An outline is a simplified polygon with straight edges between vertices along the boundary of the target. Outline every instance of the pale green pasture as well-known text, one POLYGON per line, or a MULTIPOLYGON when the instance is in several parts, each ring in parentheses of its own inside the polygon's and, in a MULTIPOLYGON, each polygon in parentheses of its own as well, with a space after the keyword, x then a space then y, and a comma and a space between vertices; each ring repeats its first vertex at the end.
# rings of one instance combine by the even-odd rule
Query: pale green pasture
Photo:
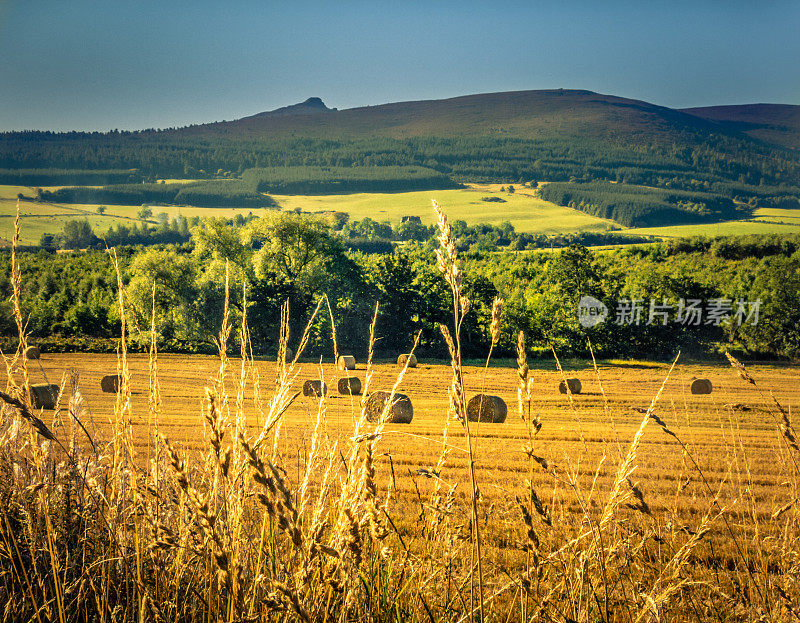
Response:
MULTIPOLYGON (((250 213, 259 214, 267 214, 269 209, 254 210, 250 208, 208 208, 188 206, 149 206, 153 214, 150 220, 155 220, 160 213, 167 213, 171 219, 177 216, 181 215, 189 219, 195 216, 203 217, 217 217, 232 218, 239 214, 246 215, 250 213)), ((137 215, 142 206, 130 206, 106 205, 106 214, 131 219, 138 219, 137 215)), ((95 210, 97 206, 87 206, 79 206, 88 210, 95 210)))
MULTIPOLYGON (((108 230, 109 226, 121 222, 118 218, 70 210, 62 206, 48 206, 36 206, 20 203, 20 241, 22 245, 35 245, 39 243, 42 233, 56 234, 62 231, 64 224, 69 220, 87 218, 94 231, 99 234, 108 230)), ((16 211, 16 200, 0 199, 0 245, 5 246, 10 245, 13 236, 16 211)))
POLYGON ((19 193, 22 193, 26 195, 31 195, 33 194, 30 188, 24 186, 8 185, 0 185, 0 199, 13 199, 15 202, 19 193))
MULTIPOLYGON (((310 196, 272 195, 283 210, 301 210, 305 212, 339 211, 348 213, 351 219, 371 218, 396 224, 405 216, 419 216, 424 224, 433 224, 435 219, 430 200, 437 199, 451 220, 464 220, 469 224, 488 223, 497 225, 509 220, 518 232, 553 234, 587 231, 603 231, 620 227, 612 221, 594 217, 577 210, 552 204, 536 197, 530 189, 520 188, 513 194, 500 190, 501 184, 471 185, 466 189, 393 193, 368 193, 310 196), (500 196, 506 203, 480 201, 485 196, 500 196)), ((97 214, 97 204, 42 204, 23 201, 20 205, 22 220, 21 240, 23 244, 37 244, 42 233, 58 234, 67 220, 87 217, 96 234, 101 235, 111 226, 137 223, 140 206, 107 205, 103 216, 97 214)), ((752 219, 711 224, 621 229, 620 233, 673 237, 692 236, 713 236, 800 232, 800 210, 774 209, 757 209, 752 219)), ((212 216, 228 218, 251 213, 268 214, 270 209, 261 210, 180 206, 152 206, 152 222, 162 211, 172 218, 181 215, 187 218, 212 216)), ((7 243, 12 237, 17 193, 34 196, 32 187, 0 185, 0 238, 7 243)))
POLYGON ((435 223, 435 215, 431 206, 431 199, 437 200, 451 220, 465 220, 468 224, 487 223, 497 225, 505 221, 510 221, 518 232, 544 233, 562 233, 587 230, 602 231, 616 225, 611 221, 594 217, 579 211, 549 203, 522 191, 511 194, 497 190, 500 185, 476 186, 466 189, 410 192, 402 193, 364 193, 340 195, 306 196, 272 195, 284 210, 298 209, 308 212, 339 211, 348 213, 352 219, 362 219, 366 217, 395 224, 400 222, 403 216, 419 216, 424 224, 435 223), (494 195, 503 198, 505 203, 483 202, 481 197, 494 195))

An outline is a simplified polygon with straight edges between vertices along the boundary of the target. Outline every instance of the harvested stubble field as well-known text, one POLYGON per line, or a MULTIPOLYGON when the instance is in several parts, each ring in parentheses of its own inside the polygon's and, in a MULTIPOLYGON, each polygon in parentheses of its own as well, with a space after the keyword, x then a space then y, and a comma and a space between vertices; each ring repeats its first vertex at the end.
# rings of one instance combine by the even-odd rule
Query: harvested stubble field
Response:
MULTIPOLYGON (((580 378, 584 392, 571 398, 557 392, 561 374, 549 365, 531 369, 533 409, 543 424, 532 444, 517 409, 517 370, 510 361, 506 367, 464 367, 464 381, 468 396, 482 391, 502 397, 510 408, 505 424, 471 423, 484 526, 484 550, 494 588, 502 584, 502 571, 525 564, 519 545, 517 495, 524 499, 529 489, 530 465, 525 446, 564 474, 572 473, 592 512, 601 513, 620 465, 649 405, 669 373, 669 364, 608 363, 571 369, 566 375, 580 378)), ((784 524, 769 521, 774 513, 791 500, 791 463, 772 414, 776 410, 754 386, 743 381, 727 363, 676 365, 654 412, 688 447, 723 509, 743 518, 736 530, 745 541, 776 537, 784 524), (689 386, 694 377, 710 379, 715 390, 709 395, 690 395, 689 386), (761 522, 757 536, 754 518, 761 522)), ((411 540, 426 512, 425 501, 435 478, 429 478, 441 454, 451 376, 450 366, 421 363, 416 369, 409 369, 397 391, 408 395, 414 404, 414 419, 410 425, 388 424, 376 447, 376 480, 382 497, 391 489, 396 526, 411 540)), ((713 504, 711 495, 679 444, 652 422, 643 435, 631 481, 637 485, 661 529, 695 531, 713 504)), ((217 357, 161 354, 157 359, 161 399, 159 429, 172 443, 198 460, 208 449, 204 388, 211 385, 220 365, 217 357)), ((117 356, 97 354, 43 354, 40 362, 29 362, 32 383, 75 378, 87 403, 98 439, 108 438, 117 395, 100 393, 100 377, 117 372, 117 356)), ((336 394, 336 381, 345 374, 332 363, 300 363, 292 391, 299 391, 306 379, 324 378, 330 391, 324 401, 322 431, 327 445, 347 446, 360 411, 360 398, 336 394)), ((300 396, 285 413, 280 438, 280 463, 296 487, 311 443, 320 401, 300 396)), ((149 358, 145 355, 129 355, 132 397, 133 430, 139 461, 146 464, 155 423, 149 416, 149 358)), ((458 422, 450 422, 447 443, 453 447, 440 476, 446 486, 455 485, 455 518, 468 525, 470 488, 463 430, 458 422)), ((540 468, 533 472, 533 482, 557 523, 578 529, 584 520, 580 499, 567 487, 556 485, 551 475, 540 468)), ((794 414, 800 401, 800 369, 786 365, 754 365, 747 369, 794 414)), ((255 437, 265 421, 251 397, 256 370, 265 400, 275 383, 275 361, 247 361, 244 410, 248 432, 255 437)), ((705 538, 709 545, 695 560, 715 571, 737 566, 730 536, 722 523, 716 523, 705 538)), ((371 383, 372 390, 390 390, 399 372, 395 364, 377 364, 371 383)), ((230 359, 227 380, 232 403, 240 385, 241 359, 230 359)), ((625 508, 633 524, 638 523, 637 511, 625 508)), ((364 365, 349 373, 364 380, 364 365)))
MULTIPOLYGON (((389 406, 375 423, 352 396, 299 397, 303 382, 322 378, 331 389, 342 374, 333 364, 239 360, 226 355, 231 331, 227 300, 219 339, 220 357, 125 356, 125 323, 120 355, 47 355, 29 362, 19 357, 26 347, 17 268, 12 262, 14 315, 20 335, 20 350, 4 358, 8 374, 0 424, 0 598, 10 620, 111 621, 459 621, 635 622, 646 621, 783 621, 800 618, 800 487, 799 448, 791 417, 798 407, 798 372, 790 366, 744 366, 728 354, 729 365, 602 364, 570 367, 568 376, 580 378, 584 393, 562 395, 557 386, 565 377, 547 364, 529 369, 523 333, 518 334, 516 366, 463 367, 459 329, 471 303, 461 295, 462 277, 446 217, 435 202, 441 235, 436 264, 453 292, 454 334, 443 324, 440 329, 451 356, 451 366, 421 364, 413 370, 382 364, 345 372, 363 378, 365 391, 390 390, 410 396, 415 414, 411 424, 388 424, 389 406), (468 423, 466 401, 474 393, 498 394, 512 411, 504 424, 468 423), (56 412, 33 411, 27 401, 29 383, 59 382, 62 392, 56 412), (101 394, 100 378, 121 371, 122 384, 117 394, 101 394), (695 377, 707 377, 715 387, 710 395, 692 395, 688 388, 695 377)), ((496 298, 492 306, 491 349, 499 340, 503 301, 496 298)), ((282 308, 279 354, 287 351, 289 303, 282 308)), ((249 343, 246 318, 241 320, 239 342, 249 343)), ((303 353, 314 318, 296 347, 303 353)), ((369 337, 375 346, 377 306, 369 337)))

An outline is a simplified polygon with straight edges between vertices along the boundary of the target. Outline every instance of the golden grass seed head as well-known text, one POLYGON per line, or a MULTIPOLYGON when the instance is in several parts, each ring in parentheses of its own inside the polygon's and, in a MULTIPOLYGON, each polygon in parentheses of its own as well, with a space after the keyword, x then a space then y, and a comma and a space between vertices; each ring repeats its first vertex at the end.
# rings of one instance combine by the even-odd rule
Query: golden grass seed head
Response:
POLYGON ((495 297, 492 308, 490 329, 492 346, 498 343, 500 336, 500 324, 502 311, 504 300, 498 297, 495 297))
POLYGON ((753 377, 749 373, 744 365, 727 351, 725 351, 725 356, 729 361, 731 365, 739 374, 742 379, 751 384, 755 385, 756 383, 753 377))

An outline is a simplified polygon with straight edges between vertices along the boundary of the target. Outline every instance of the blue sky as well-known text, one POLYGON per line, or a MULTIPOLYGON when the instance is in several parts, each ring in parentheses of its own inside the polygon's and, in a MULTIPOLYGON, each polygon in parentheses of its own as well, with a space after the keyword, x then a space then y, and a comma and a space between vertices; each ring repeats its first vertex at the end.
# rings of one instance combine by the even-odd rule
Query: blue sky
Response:
POLYGON ((444 2, 440 1, 238 2, 176 1, 0 0, 0 129, 128 129, 175 126, 241 117, 318 96, 336 108, 498 91, 552 88, 583 88, 675 107, 764 102, 800 104, 800 1, 661 1, 444 2))

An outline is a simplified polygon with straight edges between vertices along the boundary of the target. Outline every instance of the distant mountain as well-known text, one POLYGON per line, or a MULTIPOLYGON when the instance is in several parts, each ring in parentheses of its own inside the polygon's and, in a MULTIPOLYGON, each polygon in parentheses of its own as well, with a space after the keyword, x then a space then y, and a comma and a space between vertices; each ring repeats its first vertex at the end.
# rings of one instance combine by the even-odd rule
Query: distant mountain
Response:
POLYGON ((744 105, 714 106, 683 109, 683 112, 705 119, 721 123, 730 130, 737 131, 762 141, 781 146, 800 150, 800 106, 794 105, 772 104, 750 104, 744 105))
POLYGON ((270 111, 260 113, 250 118, 261 118, 299 115, 305 115, 332 112, 338 110, 335 108, 328 108, 324 103, 322 99, 318 97, 311 97, 303 102, 296 104, 287 106, 270 111))
MULTIPOLYGON (((380 187, 395 190, 415 188, 421 177, 449 187, 458 182, 496 182, 561 181, 569 184, 600 183, 590 195, 572 188, 563 189, 563 201, 587 212, 618 202, 620 192, 607 183, 694 193, 662 196, 665 205, 678 205, 678 212, 663 209, 660 220, 728 218, 713 206, 783 206, 800 194, 800 115, 798 106, 760 105, 677 110, 643 101, 581 90, 556 89, 479 94, 436 100, 410 101, 338 110, 329 107, 317 96, 297 104, 235 120, 160 131, 85 133, 23 132, 0 134, 0 179, 18 180, 21 168, 52 183, 59 174, 68 180, 71 171, 131 170, 142 179, 239 177, 259 181, 249 193, 269 182, 268 188, 288 188, 312 176, 332 180, 339 192, 351 192, 354 180, 380 180, 380 187)), ((635 191, 637 209, 655 210, 646 191, 635 191)))
POLYGON ((696 135, 724 131, 719 125, 694 115, 645 102, 580 90, 555 89, 551 90, 508 92, 472 95, 446 99, 402 102, 341 110, 329 109, 316 97, 302 103, 232 121, 206 124, 175 130, 177 134, 238 135, 252 137, 295 137, 337 139, 353 139, 379 136, 400 139, 425 136, 479 136, 533 139, 556 136, 629 137, 672 141, 678 135, 696 135), (309 115, 310 110, 327 112, 323 115, 309 115))

